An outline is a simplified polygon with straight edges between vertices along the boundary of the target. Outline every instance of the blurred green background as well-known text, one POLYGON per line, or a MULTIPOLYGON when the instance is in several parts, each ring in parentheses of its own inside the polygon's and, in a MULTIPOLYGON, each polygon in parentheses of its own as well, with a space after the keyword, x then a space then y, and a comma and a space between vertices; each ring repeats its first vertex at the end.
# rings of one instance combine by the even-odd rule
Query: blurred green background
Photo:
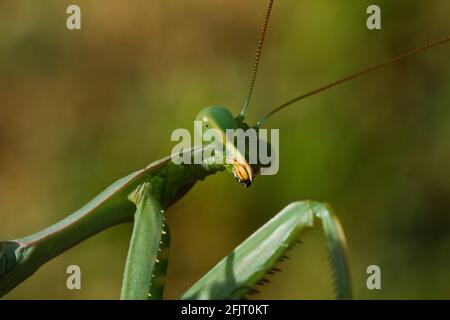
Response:
MULTIPOLYGON (((47 0, 1 0, 0 5, 0 239, 5 240, 27 235, 54 223, 80 207, 116 179, 170 153, 173 128, 192 128, 195 115, 205 105, 226 105, 237 115, 246 95, 258 36, 267 1, 215 0, 135 0, 126 2, 117 0, 75 1, 47 0), (82 31, 68 31, 65 26, 67 5, 79 4, 82 11, 82 31)), ((224 256, 289 202, 304 199, 327 201, 335 208, 347 234, 356 297, 365 299, 396 298, 450 298, 450 59, 449 44, 311 98, 281 113, 266 123, 269 128, 280 128, 280 170, 277 175, 258 177, 250 189, 243 188, 228 174, 220 173, 199 184, 170 210, 168 217, 173 239, 166 297, 176 298, 224 256), (382 290, 369 291, 366 287, 366 267, 374 263, 382 267, 382 290)), ((301 93, 416 46, 442 37, 450 33, 450 1, 376 1, 382 10, 382 31, 369 31, 365 25, 367 7, 375 1, 314 1, 276 0, 248 120, 252 123, 277 105, 301 93)), ((132 225, 122 225, 99 234, 43 266, 35 275, 15 289, 5 298, 117 299, 132 225), (66 290, 66 266, 76 264, 82 268, 82 291, 66 290)), ((323 237, 319 231, 305 234, 304 243, 291 253, 291 260, 280 265, 283 270, 262 291, 260 298, 312 299, 333 297, 323 237)))

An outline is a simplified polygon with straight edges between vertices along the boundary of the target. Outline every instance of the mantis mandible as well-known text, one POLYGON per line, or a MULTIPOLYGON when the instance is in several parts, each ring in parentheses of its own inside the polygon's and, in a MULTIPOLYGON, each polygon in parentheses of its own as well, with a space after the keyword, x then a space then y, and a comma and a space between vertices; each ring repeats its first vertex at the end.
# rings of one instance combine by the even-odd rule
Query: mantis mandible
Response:
MULTIPOLYGON (((250 186, 262 166, 248 163, 245 156, 236 158, 237 151, 232 142, 224 140, 220 141, 226 146, 224 153, 217 152, 203 160, 202 164, 174 164, 172 155, 152 163, 146 167, 118 180, 84 206, 61 221, 30 236, 14 240, 0 242, 0 296, 5 294, 34 273, 41 266, 58 255, 97 233, 117 224, 135 221, 124 273, 121 295, 121 299, 161 299, 163 294, 170 242, 170 233, 165 221, 165 213, 168 208, 187 193, 196 183, 215 173, 226 170, 245 186, 250 186), (230 164, 222 161, 232 155, 236 161, 230 164)), ((305 230, 321 223, 325 234, 332 268, 335 274, 337 298, 351 298, 351 282, 344 234, 338 220, 328 205, 311 201, 304 201, 290 204, 240 245, 180 297, 188 299, 239 299, 256 292, 255 286, 267 282, 266 275, 278 271, 274 266, 278 261, 286 259, 285 253, 294 245, 305 230)), ((241 112, 236 117, 226 108, 218 106, 208 107, 199 112, 196 118, 203 126, 224 132, 228 129, 260 129, 267 119, 281 110, 299 101, 408 57, 450 41, 450 36, 404 53, 381 63, 296 97, 277 107, 252 126, 245 123, 245 115, 250 103, 273 2, 270 0, 264 21, 258 46, 248 95, 241 112)), ((193 157, 211 147, 209 143, 182 152, 193 157)))

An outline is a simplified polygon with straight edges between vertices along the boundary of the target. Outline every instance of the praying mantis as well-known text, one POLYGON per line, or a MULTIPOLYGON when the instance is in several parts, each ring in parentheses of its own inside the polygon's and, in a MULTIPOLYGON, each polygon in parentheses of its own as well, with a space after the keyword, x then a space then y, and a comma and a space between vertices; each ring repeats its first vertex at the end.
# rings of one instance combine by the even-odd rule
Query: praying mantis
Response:
MULTIPOLYGON (((232 143, 223 142, 226 146, 225 152, 205 158, 201 164, 173 164, 171 156, 154 162, 146 167, 118 180, 86 205, 63 220, 46 229, 28 237, 0 243, 0 295, 4 295, 32 274, 43 264, 75 245, 99 232, 119 223, 134 222, 134 226, 124 273, 121 295, 121 299, 159 299, 163 298, 164 280, 167 270, 170 241, 170 232, 165 220, 166 210, 189 191, 195 183, 221 171, 227 171, 241 183, 249 187, 258 174, 260 166, 247 163, 245 155, 232 164, 224 164, 223 158, 238 154, 232 143)), ((332 268, 336 282, 336 297, 341 299, 352 298, 349 266, 344 234, 338 220, 328 205, 312 201, 303 201, 290 204, 234 250, 182 295, 181 299, 239 299, 255 292, 255 286, 266 282, 266 275, 277 271, 276 262, 285 259, 286 251, 292 248, 305 230, 321 224, 326 238, 332 268)), ((270 1, 258 45, 249 93, 241 113, 235 117, 224 107, 208 107, 198 114, 197 119, 222 132, 231 128, 251 128, 244 120, 252 95, 265 35, 273 3, 270 1)), ((407 52, 380 64, 349 76, 292 99, 276 108, 257 123, 254 128, 260 128, 270 116, 296 102, 410 56, 450 41, 448 37, 422 47, 407 52)), ((183 151, 193 157, 210 146, 204 145, 183 151)))

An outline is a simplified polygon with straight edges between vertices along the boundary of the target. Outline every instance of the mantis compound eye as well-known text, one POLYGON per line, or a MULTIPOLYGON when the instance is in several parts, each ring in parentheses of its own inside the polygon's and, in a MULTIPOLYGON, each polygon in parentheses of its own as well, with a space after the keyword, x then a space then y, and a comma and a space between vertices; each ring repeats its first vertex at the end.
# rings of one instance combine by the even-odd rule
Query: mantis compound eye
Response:
POLYGON ((224 132, 228 129, 236 129, 236 122, 233 116, 229 110, 223 107, 219 106, 211 106, 205 108, 198 113, 196 120, 202 122, 202 130, 212 129, 216 129, 220 130, 224 132))

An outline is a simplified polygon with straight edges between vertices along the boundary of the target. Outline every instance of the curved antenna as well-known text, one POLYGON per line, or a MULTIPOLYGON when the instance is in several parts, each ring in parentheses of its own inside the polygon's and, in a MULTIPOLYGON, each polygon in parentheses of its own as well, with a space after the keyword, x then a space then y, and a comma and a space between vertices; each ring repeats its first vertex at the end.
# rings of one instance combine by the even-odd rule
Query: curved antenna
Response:
POLYGON ((450 41, 450 36, 448 36, 439 40, 411 50, 407 51, 384 62, 370 67, 362 70, 358 72, 335 81, 303 94, 284 103, 276 108, 270 112, 257 122, 256 126, 260 127, 262 123, 266 121, 269 117, 281 110, 294 103, 339 85, 372 72, 394 63, 398 61, 414 55, 416 55, 434 47, 438 46, 450 41))
POLYGON ((266 14, 263 25, 260 35, 260 37, 257 48, 253 71, 251 79, 249 92, 243 108, 239 116, 239 117, 243 118, 244 117, 252 95, 258 69, 260 59, 266 31, 273 3, 273 0, 270 0, 266 13, 266 14))

